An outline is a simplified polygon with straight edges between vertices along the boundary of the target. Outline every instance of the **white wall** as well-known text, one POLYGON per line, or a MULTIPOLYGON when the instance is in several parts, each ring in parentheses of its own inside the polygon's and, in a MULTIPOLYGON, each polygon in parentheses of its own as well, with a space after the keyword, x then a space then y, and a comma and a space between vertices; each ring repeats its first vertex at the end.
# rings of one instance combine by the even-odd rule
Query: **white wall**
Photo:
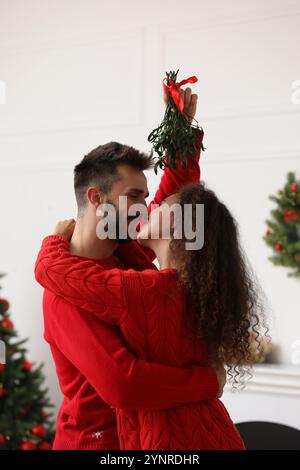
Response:
MULTIPOLYGON (((34 281, 33 265, 42 237, 50 232, 57 219, 75 216, 72 182, 72 168, 90 149, 111 139, 145 150, 151 149, 146 137, 162 118, 161 82, 167 70, 180 68, 180 79, 196 74, 200 81, 192 87, 199 95, 198 121, 204 126, 206 151, 202 156, 202 177, 226 203, 239 221, 243 243, 274 310, 276 321, 273 338, 280 345, 280 362, 287 364, 291 361, 291 344, 300 338, 299 281, 288 278, 284 269, 273 267, 267 258, 271 254, 262 239, 271 206, 268 196, 282 186, 288 171, 299 171, 300 155, 300 107, 291 103, 292 82, 300 77, 300 2, 280 0, 217 0, 163 1, 41 0, 0 0, 0 80, 6 81, 7 93, 6 105, 0 105, 0 194, 1 216, 0 270, 8 273, 3 283, 5 296, 11 300, 13 318, 21 335, 29 337, 30 359, 46 363, 47 380, 56 407, 60 400, 53 364, 47 346, 42 340, 41 290, 34 281)), ((158 179, 149 174, 149 185, 152 195, 158 179)))

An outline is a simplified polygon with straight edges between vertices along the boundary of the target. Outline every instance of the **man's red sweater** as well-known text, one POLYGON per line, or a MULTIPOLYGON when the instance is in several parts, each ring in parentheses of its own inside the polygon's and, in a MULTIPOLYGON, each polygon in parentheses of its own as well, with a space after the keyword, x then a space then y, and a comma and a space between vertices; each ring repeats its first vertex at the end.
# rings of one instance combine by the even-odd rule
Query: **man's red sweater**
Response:
MULTIPOLYGON (((182 368, 151 363, 137 358, 127 345, 118 327, 105 323, 98 318, 79 308, 70 304, 60 297, 44 289, 43 306, 45 330, 44 337, 50 346, 54 360, 61 390, 64 397, 57 419, 57 428, 53 449, 87 449, 108 450, 120 448, 116 426, 116 420, 114 408, 159 410, 215 398, 219 388, 215 370, 209 367, 199 367, 193 366, 182 368)), ((115 267, 141 269, 158 269, 152 264, 153 254, 151 250, 143 249, 134 241, 125 246, 119 246, 113 257, 95 260, 98 264, 107 269, 111 269, 115 267), (125 265, 119 262, 118 255, 125 265)), ((160 186, 152 203, 157 204, 188 182, 199 181, 200 175, 199 162, 201 142, 196 160, 189 158, 189 167, 176 170, 166 170, 163 175, 160 186)))

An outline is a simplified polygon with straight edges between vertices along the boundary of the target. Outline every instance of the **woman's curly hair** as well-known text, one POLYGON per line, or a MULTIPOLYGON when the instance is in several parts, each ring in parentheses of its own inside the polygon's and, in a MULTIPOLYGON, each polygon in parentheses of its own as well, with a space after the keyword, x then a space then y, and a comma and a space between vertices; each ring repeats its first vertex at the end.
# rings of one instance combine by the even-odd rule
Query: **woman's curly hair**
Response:
POLYGON ((246 256, 240 247, 237 224, 227 207, 219 200, 213 191, 206 189, 205 183, 192 183, 181 189, 178 194, 178 202, 184 215, 184 204, 192 204, 192 227, 196 231, 196 204, 204 204, 204 243, 201 249, 195 250, 186 250, 185 245, 188 240, 184 236, 183 226, 181 227, 183 236, 179 238, 173 238, 170 243, 170 250, 173 262, 178 272, 179 282, 183 285, 186 295, 186 313, 187 327, 192 329, 202 339, 211 363, 216 364, 221 363, 227 366, 229 379, 234 389, 243 388, 251 374, 251 365, 250 342, 255 341, 257 352, 261 352, 263 338, 269 339, 262 299, 263 292, 255 278, 254 274, 246 260, 246 256))

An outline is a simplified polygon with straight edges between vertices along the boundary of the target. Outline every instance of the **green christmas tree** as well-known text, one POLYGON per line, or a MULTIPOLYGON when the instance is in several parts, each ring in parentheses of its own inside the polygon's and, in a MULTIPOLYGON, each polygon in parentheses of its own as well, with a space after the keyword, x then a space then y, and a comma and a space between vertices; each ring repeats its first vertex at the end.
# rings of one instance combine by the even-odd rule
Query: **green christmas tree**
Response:
POLYGON ((276 265, 280 265, 291 269, 287 276, 300 277, 300 181, 296 181, 295 173, 291 172, 287 176, 287 181, 283 189, 279 190, 276 196, 270 196, 269 198, 276 203, 276 208, 271 211, 271 218, 265 221, 268 227, 263 238, 273 251, 273 255, 269 259, 276 265))
POLYGON ((4 299, 0 297, 0 450, 50 450, 53 437, 53 429, 52 416, 48 409, 52 407, 47 395, 47 389, 43 388, 44 377, 42 373, 43 365, 35 366, 26 359, 26 350, 24 346, 28 339, 17 341, 17 335, 9 313, 9 303, 4 299))

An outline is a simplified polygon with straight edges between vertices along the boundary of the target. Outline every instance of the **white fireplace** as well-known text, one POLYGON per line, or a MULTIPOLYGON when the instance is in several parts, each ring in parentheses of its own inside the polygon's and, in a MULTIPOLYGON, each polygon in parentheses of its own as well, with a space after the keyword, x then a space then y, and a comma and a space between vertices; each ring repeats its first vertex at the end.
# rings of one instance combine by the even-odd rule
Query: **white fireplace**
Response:
POLYGON ((226 386, 222 399, 232 418, 235 423, 254 421, 265 421, 287 425, 300 430, 300 366, 278 365, 263 364, 253 367, 253 377, 243 392, 231 392, 230 387, 226 386))

